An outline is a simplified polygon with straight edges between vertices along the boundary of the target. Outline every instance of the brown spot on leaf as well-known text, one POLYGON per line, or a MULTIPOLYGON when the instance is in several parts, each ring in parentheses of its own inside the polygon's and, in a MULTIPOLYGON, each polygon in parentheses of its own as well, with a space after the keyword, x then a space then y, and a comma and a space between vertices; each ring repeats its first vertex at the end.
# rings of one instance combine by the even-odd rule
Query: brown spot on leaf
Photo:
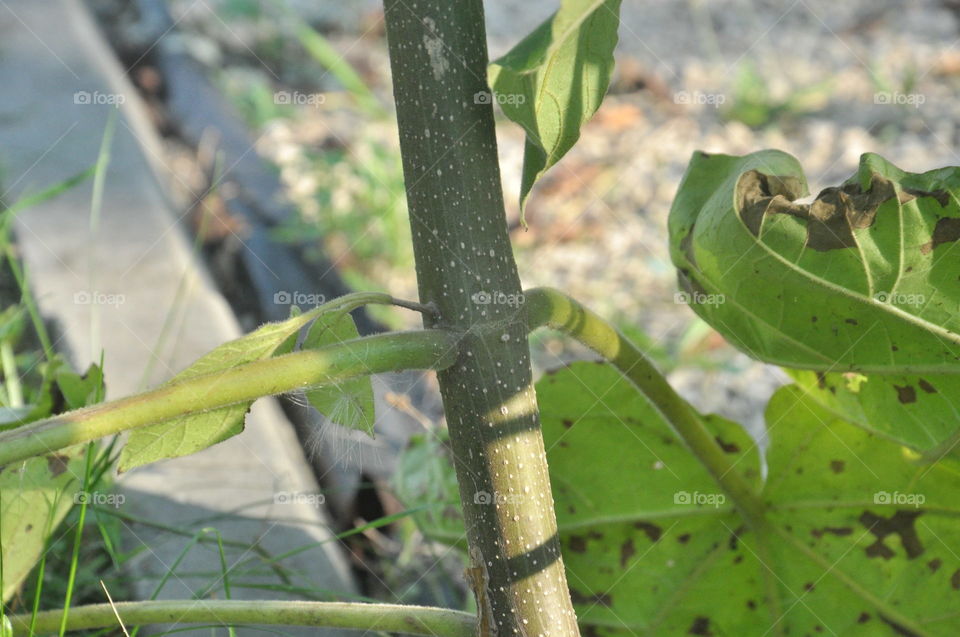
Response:
POLYGON ((916 189, 903 187, 902 189, 905 193, 917 198, 930 197, 935 199, 941 207, 948 207, 950 200, 950 194, 946 190, 940 189, 933 191, 927 191, 916 189))
POLYGON ((685 533, 678 536, 677 539, 681 544, 685 544, 690 540, 691 536, 689 533, 685 533))
POLYGON ((659 540, 662 534, 662 529, 658 525, 642 521, 634 522, 634 527, 643 531, 652 542, 655 542, 659 540))
POLYGON ((571 535, 568 541, 568 545, 571 551, 578 553, 582 553, 586 552, 587 544, 587 540, 583 536, 575 535, 571 535))
POLYGON ((823 537, 824 534, 830 534, 843 537, 851 535, 853 533, 853 529, 849 527, 825 527, 817 529, 818 528, 811 529, 811 533, 814 537, 819 538, 823 537))
POLYGON ((67 471, 69 461, 69 457, 64 455, 57 454, 53 454, 46 457, 47 458, 48 468, 54 478, 67 471))
MULTIPOLYGON (((824 189, 810 205, 792 203, 802 192, 800 181, 793 177, 768 176, 753 170, 741 175, 737 188, 738 209, 742 220, 754 236, 758 236, 765 216, 773 214, 787 214, 806 221, 807 234, 806 245, 818 251, 847 248, 856 245, 853 231, 870 227, 874 222, 877 210, 882 203, 898 196, 892 181, 876 173, 872 175, 869 189, 864 191, 858 183, 849 183, 842 186, 824 189)), ((899 198, 902 203, 914 197, 902 192, 899 198)))
POLYGON ((907 404, 916 402, 916 389, 911 385, 902 386, 894 385, 893 386, 897 392, 899 402, 903 404, 907 404))
POLYGON ((562 424, 565 428, 569 428, 573 426, 573 424, 574 424, 572 420, 567 418, 565 418, 561 420, 562 424))
POLYGON ((754 170, 741 174, 737 187, 738 209, 742 220, 752 234, 758 236, 765 215, 773 213, 781 213, 796 214, 805 206, 790 203, 795 199, 801 196, 803 191, 800 180, 794 177, 769 176, 754 170))
POLYGON ((845 318, 845 323, 855 326, 859 324, 857 320, 853 318, 845 318))
POLYGON ((951 587, 955 590, 960 590, 960 570, 956 570, 951 576, 950 583, 951 581, 951 587))
POLYGON ((637 553, 634 544, 633 539, 629 538, 621 545, 620 556, 620 566, 625 569, 631 557, 637 553))
POLYGON ((861 612, 857 619, 857 623, 861 624, 865 623, 870 620, 870 616, 869 614, 865 612, 861 612))
POLYGON ((725 453, 738 453, 740 450, 739 446, 735 443, 729 443, 722 440, 719 436, 715 436, 715 440, 725 453))
POLYGON ((942 560, 938 558, 933 558, 935 559, 930 560, 927 565, 931 572, 934 573, 940 568, 942 564, 942 560))
POLYGON ((814 584, 811 582, 805 582, 803 586, 804 590, 808 592, 812 592, 814 589, 814 584))
POLYGON ((845 468, 845 462, 841 460, 830 460, 830 467, 833 472, 838 474, 843 472, 845 468))
POLYGON ((932 234, 931 241, 921 246, 920 250, 922 254, 928 254, 941 244, 954 242, 960 239, 960 218, 950 217, 942 217, 937 221, 932 234))
POLYGON ((883 542, 888 535, 898 535, 902 546, 907 554, 908 559, 914 559, 923 553, 924 549, 917 534, 914 523, 917 517, 921 516, 923 511, 909 511, 899 510, 888 519, 866 511, 859 517, 859 521, 876 537, 876 541, 865 549, 868 557, 880 557, 886 560, 891 559, 896 553, 883 542))
POLYGON ((937 389, 934 386, 924 379, 918 379, 918 386, 925 392, 929 394, 933 394, 937 393, 937 389))
POLYGON ((740 526, 732 532, 728 540, 728 545, 729 549, 733 551, 737 550, 738 546, 739 535, 744 532, 745 528, 744 526, 740 526))
POLYGON ((817 371, 816 373, 818 388, 822 390, 826 388, 826 377, 823 372, 817 371))
POLYGON ((697 615, 688 631, 688 634, 704 637, 710 637, 715 634, 710 629, 710 620, 706 617, 697 615))
POLYGON ((746 606, 751 610, 755 610, 757 605, 755 601, 751 599, 747 599, 746 606))

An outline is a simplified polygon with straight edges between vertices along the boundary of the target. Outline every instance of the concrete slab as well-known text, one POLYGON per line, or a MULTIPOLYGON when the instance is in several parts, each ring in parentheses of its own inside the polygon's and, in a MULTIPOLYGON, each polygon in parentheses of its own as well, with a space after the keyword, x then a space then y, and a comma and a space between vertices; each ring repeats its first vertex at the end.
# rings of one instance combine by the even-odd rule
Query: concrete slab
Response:
MULTIPOLYGON (((0 161, 4 203, 71 177, 95 162, 108 116, 118 114, 100 217, 91 230, 89 183, 23 213, 15 225, 23 258, 43 313, 59 323, 63 336, 56 346, 69 354, 80 368, 99 359, 102 347, 109 397, 118 397, 162 381, 205 352, 241 333, 231 312, 207 276, 154 174, 163 170, 162 153, 135 92, 79 0, 5 0, 0 3, 0 85, 5 87, 0 107, 0 161)), ((284 598, 274 587, 300 587, 349 595, 356 593, 344 554, 328 530, 326 514, 312 495, 318 488, 292 430, 273 401, 260 401, 250 414, 244 434, 192 457, 162 462, 131 472, 120 479, 126 513, 194 533, 209 525, 237 543, 276 555, 307 545, 314 546, 272 568, 250 548, 227 548, 234 598, 284 598)), ((148 526, 128 524, 123 539, 126 550, 144 547, 143 553, 127 565, 138 595, 146 598, 191 540, 148 526)), ((199 594, 224 598, 219 558, 210 548, 193 547, 159 597, 181 598, 199 594)), ((293 633, 335 635, 310 629, 293 633)))

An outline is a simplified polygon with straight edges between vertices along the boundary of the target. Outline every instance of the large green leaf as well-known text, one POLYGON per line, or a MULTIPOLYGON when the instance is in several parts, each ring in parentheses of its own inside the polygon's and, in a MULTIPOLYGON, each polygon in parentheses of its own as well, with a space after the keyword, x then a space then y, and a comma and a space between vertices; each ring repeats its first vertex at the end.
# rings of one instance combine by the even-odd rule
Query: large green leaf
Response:
POLYGON ((2 600, 6 601, 14 593, 39 560, 46 547, 47 538, 58 526, 75 502, 74 494, 82 483, 84 473, 86 444, 60 452, 0 468, 0 558, 2 586, 2 600))
MULTIPOLYGON (((537 388, 569 584, 581 624, 594 635, 739 635, 946 636, 960 632, 960 611, 955 610, 960 588, 960 508, 954 495, 960 487, 960 476, 946 467, 916 465, 900 446, 833 417, 796 387, 783 388, 773 397, 767 411, 769 441, 767 482, 760 487, 755 446, 737 426, 714 417, 707 422, 739 471, 756 484, 768 506, 765 529, 759 533, 748 526, 723 493, 636 390, 615 371, 606 367, 580 363, 539 381, 537 388)), ((453 535, 446 521, 441 540, 453 535)))
MULTIPOLYGON (((176 418, 132 431, 120 455, 119 472, 159 460, 192 454, 240 433, 243 429, 245 415, 251 403, 245 403, 176 418)), ((291 350, 301 329, 328 309, 325 305, 281 322, 269 323, 251 333, 222 345, 203 356, 168 382, 173 383, 205 374, 226 370, 238 365, 268 358, 291 350)))
POLYGON ((620 0, 562 0, 560 9, 505 55, 489 66, 489 82, 495 99, 508 117, 526 130, 526 141, 520 198, 522 210, 533 184, 572 147, 579 137, 581 127, 598 109, 607 91, 614 63, 613 54, 617 41, 620 0))
POLYGON ((657 482, 657 474, 669 468, 683 484, 695 468, 690 457, 664 461, 665 468, 653 472, 642 459, 662 451, 655 439, 636 430, 639 440, 621 435, 611 442, 611 435, 596 429, 597 420, 615 428, 633 410, 623 395, 604 396, 605 388, 618 380, 605 375, 576 373, 543 387, 544 425, 548 445, 559 439, 568 443, 564 453, 551 453, 551 472, 569 479, 593 507, 569 509, 570 495, 557 485, 561 527, 581 526, 580 534, 564 537, 565 559, 583 623, 597 625, 599 635, 954 635, 960 627, 960 613, 948 611, 960 587, 960 527, 954 521, 960 509, 952 494, 960 485, 960 479, 951 471, 914 465, 900 447, 832 417, 793 387, 780 390, 768 405, 769 475, 762 494, 769 507, 767 529, 759 534, 746 526, 737 513, 718 508, 670 506, 668 487, 657 482), (616 407, 590 406, 596 396, 616 407), (608 484, 624 484, 621 492, 608 493, 608 484), (563 421, 574 422, 568 433, 563 421))
POLYGON ((741 156, 694 154, 670 212, 671 254, 691 307, 738 348, 759 359, 791 367, 823 371, 901 374, 960 373, 960 261, 951 254, 960 235, 960 208, 955 194, 960 186, 960 168, 946 168, 921 174, 905 173, 875 154, 863 155, 858 173, 838 188, 825 188, 811 205, 794 203, 807 193, 805 179, 797 161, 785 153, 770 150, 741 156))

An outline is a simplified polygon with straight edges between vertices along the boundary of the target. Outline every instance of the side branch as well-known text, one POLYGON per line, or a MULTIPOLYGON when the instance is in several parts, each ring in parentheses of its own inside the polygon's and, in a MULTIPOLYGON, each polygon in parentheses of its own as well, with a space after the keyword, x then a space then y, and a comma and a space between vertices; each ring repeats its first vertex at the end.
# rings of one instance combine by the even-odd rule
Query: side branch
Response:
POLYGON ((368 336, 317 349, 292 353, 240 365, 224 371, 198 376, 126 398, 80 409, 0 433, 0 466, 38 456, 128 430, 181 416, 252 401, 258 398, 318 386, 345 379, 378 373, 408 369, 445 369, 456 360, 460 335, 448 330, 434 329, 368 336))
POLYGON ((656 368, 637 347, 608 322, 570 297, 557 290, 549 288, 536 288, 524 292, 528 324, 531 330, 544 326, 558 330, 576 339, 599 354, 615 367, 641 391, 660 412, 690 449, 729 496, 751 526, 758 528, 763 526, 764 504, 754 489, 741 477, 705 426, 700 416, 673 388, 656 368))

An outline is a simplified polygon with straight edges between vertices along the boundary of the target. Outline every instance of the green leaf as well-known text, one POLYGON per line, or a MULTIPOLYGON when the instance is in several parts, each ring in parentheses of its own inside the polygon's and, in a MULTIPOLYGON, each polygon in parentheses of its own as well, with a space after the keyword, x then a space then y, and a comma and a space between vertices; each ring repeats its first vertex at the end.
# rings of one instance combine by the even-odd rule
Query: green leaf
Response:
POLYGON ((855 373, 826 373, 789 369, 786 370, 804 392, 838 417, 863 427, 870 431, 921 452, 929 452, 940 446, 952 447, 960 425, 960 375, 935 374, 920 376, 894 375, 863 375, 855 373))
POLYGON ((493 96, 509 118, 523 127, 526 132, 526 140, 520 199, 521 211, 535 182, 570 150, 579 137, 581 128, 599 108, 608 88, 614 63, 613 54, 617 41, 620 0, 562 0, 560 9, 504 56, 491 64, 488 73, 493 96))
POLYGON ((6 601, 13 595, 36 564, 46 547, 49 532, 55 530, 74 504, 73 492, 80 486, 84 472, 85 444, 46 457, 34 458, 22 463, 0 467, 0 547, 2 562, 2 600, 6 601))
POLYGON ((634 407, 620 393, 603 394, 615 379, 576 373, 555 382, 542 401, 549 407, 543 418, 547 445, 567 443, 563 453, 551 453, 551 472, 565 477, 582 492, 575 498, 556 487, 561 528, 580 527, 579 534, 562 538, 575 601, 583 624, 596 626, 600 635, 763 635, 953 635, 960 629, 960 614, 948 612, 960 585, 960 559, 952 548, 960 541, 955 494, 960 479, 948 470, 915 465, 900 447, 832 417, 794 387, 779 390, 767 408, 769 475, 762 494, 768 505, 767 527, 758 534, 729 508, 670 504, 667 469, 675 474, 682 490, 707 503, 716 490, 713 486, 684 486, 700 470, 691 457, 664 457, 664 469, 651 470, 647 460, 671 449, 636 426, 637 438, 598 431, 598 422, 611 429, 630 423, 634 407), (615 409, 590 407, 596 396, 615 409), (548 405, 565 400, 565 408, 553 411, 548 405), (625 485, 611 494, 609 484, 625 485))
MULTIPOLYGON (((761 531, 750 529, 729 500, 634 387, 609 367, 579 363, 541 380, 537 388, 562 545, 572 596, 585 632, 597 635, 835 635, 847 637, 950 636, 960 631, 960 614, 954 609, 960 583, 960 527, 956 523, 960 477, 946 465, 921 466, 902 447, 836 418, 793 386, 777 391, 766 412, 769 441, 767 482, 760 487, 757 455, 752 441, 733 423, 711 416, 707 423, 742 474, 759 488, 768 509, 761 531)), ((449 526, 439 538, 450 537, 449 526)))
MULTIPOLYGON (((245 413, 249 410, 250 402, 181 417, 133 430, 121 453, 118 470, 122 472, 158 460, 189 455, 236 435, 243 430, 245 413)), ((251 333, 222 345, 205 355, 171 380, 170 384, 193 377, 226 370, 241 364, 260 360, 291 351, 295 343, 298 332, 312 320, 330 308, 326 306, 321 306, 282 322, 268 323, 251 333)))
POLYGON ((103 396, 103 373, 99 366, 92 364, 82 376, 65 367, 60 367, 56 373, 56 381, 69 410, 76 409, 99 402, 103 396))
MULTIPOLYGON (((709 591, 717 613, 732 615, 741 612, 728 602, 737 588, 749 582, 736 581, 719 587, 717 580, 733 574, 704 572, 704 555, 710 555, 719 533, 725 547, 728 536, 743 525, 730 501, 653 408, 619 372, 606 365, 577 363, 537 382, 537 393, 571 594, 582 625, 594 627, 601 634, 685 635, 693 624, 686 614, 704 603, 705 591, 709 591)), ((759 487, 760 471, 756 447, 738 424, 710 416, 707 424, 748 481, 759 487)))
MULTIPOLYGON (((363 431, 372 437, 374 433, 375 415, 372 382, 369 376, 365 376, 333 383, 305 392, 309 402, 331 422, 363 431)), ((350 313, 344 311, 320 315, 310 328, 303 344, 304 349, 318 348, 359 338, 359 334, 350 313)))
POLYGON ((858 173, 838 188, 825 188, 811 205, 794 203, 807 193, 805 178, 796 159, 780 151, 762 151, 741 157, 694 154, 670 212, 671 253, 684 293, 692 308, 735 346, 756 358, 790 367, 822 371, 903 374, 954 373, 960 370, 960 261, 949 256, 960 233, 960 211, 955 193, 960 187, 960 168, 945 168, 920 174, 906 173, 874 154, 863 154, 858 173))

